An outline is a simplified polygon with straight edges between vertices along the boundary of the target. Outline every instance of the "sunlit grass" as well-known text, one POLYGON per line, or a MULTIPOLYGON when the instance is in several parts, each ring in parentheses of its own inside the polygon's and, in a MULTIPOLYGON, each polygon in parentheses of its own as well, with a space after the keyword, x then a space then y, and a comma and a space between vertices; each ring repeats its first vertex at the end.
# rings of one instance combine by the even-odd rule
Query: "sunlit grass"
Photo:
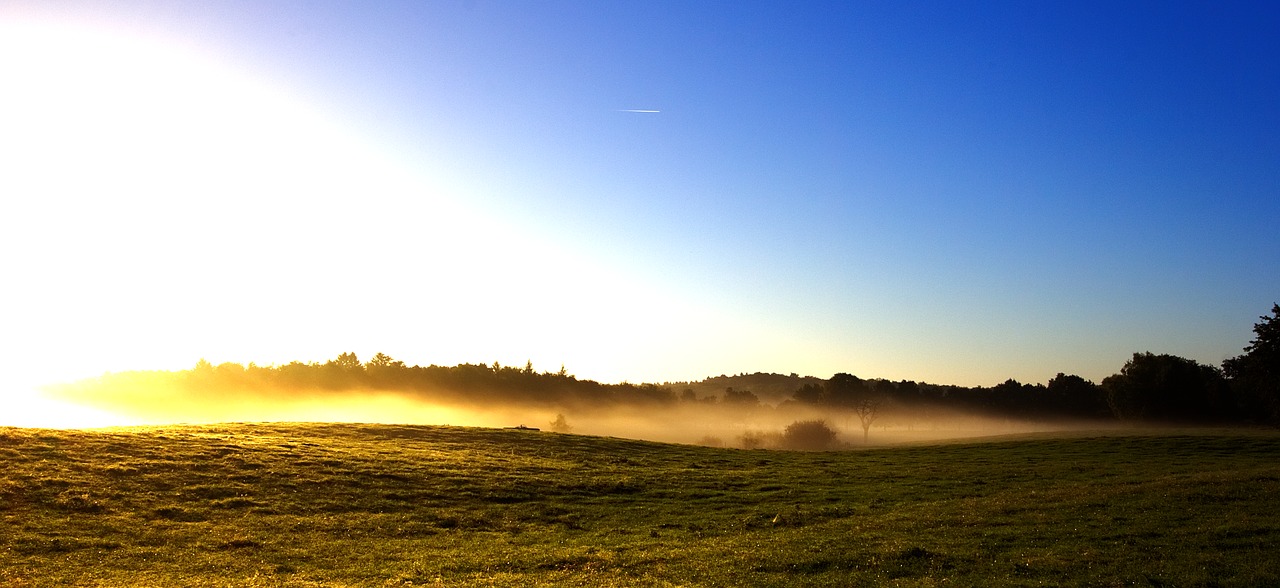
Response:
POLYGON ((86 585, 333 586, 439 585, 674 586, 1187 585, 1254 586, 1280 583, 1280 458, 1280 435, 1265 432, 1051 437, 832 453, 729 450, 512 430, 366 425, 242 425, 78 431, 0 428, 0 584, 25 586, 86 585))

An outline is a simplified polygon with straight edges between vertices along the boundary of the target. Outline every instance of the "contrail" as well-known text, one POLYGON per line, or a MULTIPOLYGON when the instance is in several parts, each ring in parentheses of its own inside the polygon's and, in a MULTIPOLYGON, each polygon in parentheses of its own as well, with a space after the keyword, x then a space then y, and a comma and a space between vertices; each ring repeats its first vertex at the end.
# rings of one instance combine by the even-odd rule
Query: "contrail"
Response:
POLYGON ((658 113, 661 111, 659 110, 635 109, 622 109, 618 112, 642 113, 658 113))

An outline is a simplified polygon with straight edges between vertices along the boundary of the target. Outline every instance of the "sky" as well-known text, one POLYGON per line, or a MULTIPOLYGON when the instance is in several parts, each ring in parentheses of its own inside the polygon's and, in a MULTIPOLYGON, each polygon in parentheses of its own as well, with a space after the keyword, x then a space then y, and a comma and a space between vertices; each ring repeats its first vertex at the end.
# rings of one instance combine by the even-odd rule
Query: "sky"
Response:
POLYGON ((382 352, 412 365, 502 362, 607 382, 675 382, 746 372, 798 373, 990 386, 1009 379, 1042 384, 1061 371, 1100 382, 1136 352, 1170 353, 1214 365, 1241 352, 1255 323, 1280 297, 1280 8, 1269 2, 384 2, 6 1, 0 2, 0 327, 9 394, 110 371, 190 368, 200 359, 267 365, 382 352))

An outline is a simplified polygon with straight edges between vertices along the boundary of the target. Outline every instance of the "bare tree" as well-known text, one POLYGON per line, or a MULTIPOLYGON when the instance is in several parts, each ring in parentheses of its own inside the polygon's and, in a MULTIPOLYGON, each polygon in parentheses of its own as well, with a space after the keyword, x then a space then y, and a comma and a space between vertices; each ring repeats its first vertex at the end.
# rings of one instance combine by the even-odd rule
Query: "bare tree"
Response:
POLYGON ((852 408, 854 412, 859 418, 861 426, 864 432, 864 443, 868 442, 869 434, 869 429, 872 424, 878 417, 883 403, 881 399, 873 398, 861 398, 854 403, 852 408))

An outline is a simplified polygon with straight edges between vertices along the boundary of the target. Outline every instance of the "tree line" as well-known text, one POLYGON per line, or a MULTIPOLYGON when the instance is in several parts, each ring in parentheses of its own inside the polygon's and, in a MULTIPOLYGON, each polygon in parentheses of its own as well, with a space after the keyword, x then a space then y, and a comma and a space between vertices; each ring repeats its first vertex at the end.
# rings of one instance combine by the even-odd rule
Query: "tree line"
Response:
POLYGON ((1201 423, 1280 423, 1280 305, 1273 305, 1272 316, 1263 316, 1254 328, 1255 338, 1239 356, 1226 360, 1220 368, 1168 354, 1135 353, 1119 372, 1098 383, 1061 372, 1045 384, 1024 384, 1012 379, 991 387, 972 387, 862 378, 841 372, 828 379, 772 374, 723 375, 695 383, 659 384, 605 384, 569 375, 563 366, 556 372, 537 372, 530 362, 521 367, 492 364, 462 364, 452 367, 407 365, 380 352, 365 362, 349 351, 327 361, 266 366, 201 361, 186 371, 107 374, 99 383, 120 386, 143 377, 151 384, 206 398, 223 394, 248 394, 269 397, 360 390, 399 392, 431 401, 478 406, 507 404, 565 409, 631 406, 640 408, 672 405, 713 406, 722 411, 747 411, 764 408, 771 401, 776 408, 805 407, 856 415, 865 433, 885 405, 926 410, 935 407, 1031 419, 1068 418, 1201 423))
POLYGON ((837 374, 823 383, 807 383, 793 394, 791 401, 802 404, 839 408, 859 414, 865 431, 884 402, 905 406, 941 406, 1023 418, 1056 418, 1060 417, 1136 421, 1203 423, 1261 423, 1280 424, 1280 305, 1273 305, 1272 316, 1262 316, 1254 328, 1255 337, 1241 355, 1226 360, 1220 368, 1170 354, 1134 353, 1119 372, 1095 383, 1079 376, 1059 373, 1046 384, 1024 384, 1012 379, 992 387, 943 386, 906 381, 864 380, 849 374, 837 374))

